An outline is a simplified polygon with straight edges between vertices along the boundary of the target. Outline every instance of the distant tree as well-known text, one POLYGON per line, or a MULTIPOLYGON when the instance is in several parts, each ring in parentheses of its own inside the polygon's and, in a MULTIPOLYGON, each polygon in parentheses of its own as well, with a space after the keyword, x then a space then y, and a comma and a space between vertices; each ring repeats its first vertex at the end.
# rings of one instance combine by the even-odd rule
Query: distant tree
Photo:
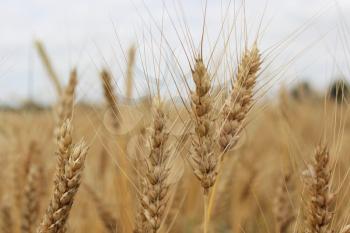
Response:
POLYGON ((311 87, 309 83, 306 81, 302 81, 297 84, 292 88, 291 93, 292 97, 296 100, 302 101, 304 99, 308 99, 313 96, 314 96, 315 92, 314 91, 311 87))
POLYGON ((339 79, 338 79, 331 83, 329 89, 329 93, 330 99, 337 102, 338 103, 343 103, 343 102, 348 100, 350 93, 349 83, 343 78, 339 79))

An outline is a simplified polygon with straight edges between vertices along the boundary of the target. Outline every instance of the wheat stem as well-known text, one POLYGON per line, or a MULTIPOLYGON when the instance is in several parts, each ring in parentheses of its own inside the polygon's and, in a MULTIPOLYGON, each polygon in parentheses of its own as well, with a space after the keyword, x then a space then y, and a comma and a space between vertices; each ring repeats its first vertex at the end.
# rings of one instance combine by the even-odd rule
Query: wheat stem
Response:
POLYGON ((133 71, 135 60, 135 56, 136 50, 134 46, 132 46, 129 48, 128 57, 127 69, 126 82, 126 96, 129 101, 132 97, 133 85, 133 71))
POLYGON ((210 222, 209 217, 209 211, 208 206, 209 208, 208 204, 209 200, 209 195, 208 193, 203 195, 204 207, 204 216, 203 229, 203 233, 208 233, 208 230, 209 220, 210 222))

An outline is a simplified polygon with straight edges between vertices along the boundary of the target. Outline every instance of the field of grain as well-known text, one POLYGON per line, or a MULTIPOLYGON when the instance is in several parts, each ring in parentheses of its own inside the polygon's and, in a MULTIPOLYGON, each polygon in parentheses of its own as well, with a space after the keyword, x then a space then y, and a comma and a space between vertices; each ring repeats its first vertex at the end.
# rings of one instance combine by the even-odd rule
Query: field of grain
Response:
POLYGON ((151 54, 155 59, 150 61, 155 80, 152 86, 146 64, 142 69, 148 86, 143 87, 149 94, 139 98, 131 98, 135 92, 134 79, 135 62, 146 58, 139 55, 140 47, 131 46, 126 54, 124 82, 125 97, 121 99, 116 86, 116 77, 108 68, 100 67, 100 86, 105 98, 96 105, 76 99, 76 90, 82 78, 78 67, 73 68, 66 84, 58 77, 42 42, 36 40, 35 47, 57 93, 57 102, 43 107, 29 102, 21 108, 0 108, 0 178, 0 233, 89 233, 95 232, 118 233, 181 233, 244 232, 289 233, 296 232, 317 233, 350 232, 349 217, 350 120, 348 106, 349 91, 345 83, 339 82, 329 89, 321 92, 313 91, 305 83, 298 86, 282 85, 276 93, 269 94, 277 80, 275 74, 268 73, 270 51, 260 48, 260 37, 243 42, 235 59, 229 56, 231 47, 224 43, 222 61, 202 48, 206 41, 203 27, 201 39, 195 43, 199 48, 184 52, 188 61, 186 68, 179 62, 169 68, 172 76, 180 75, 179 80, 172 77, 167 81, 176 83, 167 94, 159 87, 163 74, 158 65, 162 60, 161 51, 165 47, 173 51, 168 44, 151 54), (171 92, 179 94, 175 100, 171 92))

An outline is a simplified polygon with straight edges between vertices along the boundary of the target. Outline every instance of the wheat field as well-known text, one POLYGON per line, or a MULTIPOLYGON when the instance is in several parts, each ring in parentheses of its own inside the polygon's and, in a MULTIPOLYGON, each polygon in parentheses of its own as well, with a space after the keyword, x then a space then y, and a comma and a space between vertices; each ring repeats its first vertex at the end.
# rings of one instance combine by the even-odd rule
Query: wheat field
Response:
MULTIPOLYGON (((226 232, 307 233, 350 232, 349 174, 350 162, 349 152, 350 124, 348 109, 348 89, 344 83, 338 83, 331 89, 320 92, 313 91, 302 85, 296 88, 286 85, 279 86, 276 93, 269 95, 277 81, 266 72, 271 56, 270 51, 260 47, 260 36, 251 35, 252 40, 243 40, 238 53, 233 60, 230 51, 231 47, 224 43, 223 62, 202 47, 206 42, 203 25, 202 35, 196 43, 198 49, 185 51, 187 59, 186 67, 179 63, 168 68, 172 76, 181 77, 168 79, 176 84, 174 90, 179 95, 176 100, 170 93, 164 94, 159 85, 164 74, 156 66, 161 63, 162 55, 150 61, 154 66, 155 84, 143 87, 150 93, 140 98, 131 98, 136 91, 134 81, 136 63, 147 58, 139 56, 142 49, 134 44, 126 51, 125 74, 122 78, 125 85, 126 98, 120 98, 115 77, 108 67, 99 67, 100 88, 104 94, 104 99, 97 104, 88 103, 76 98, 76 91, 82 79, 79 67, 72 68, 67 84, 56 74, 50 57, 41 41, 36 41, 34 45, 57 95, 55 103, 42 107, 32 102, 18 108, 1 108, 0 113, 1 175, 0 190, 0 230, 5 233, 79 233, 100 232, 113 233, 226 232), (226 82, 218 81, 224 74, 226 82)), ((143 67, 144 77, 148 77, 150 71, 143 67)), ((173 52, 170 45, 164 42, 166 48, 173 52)), ((166 37, 161 30, 161 38, 166 37)))

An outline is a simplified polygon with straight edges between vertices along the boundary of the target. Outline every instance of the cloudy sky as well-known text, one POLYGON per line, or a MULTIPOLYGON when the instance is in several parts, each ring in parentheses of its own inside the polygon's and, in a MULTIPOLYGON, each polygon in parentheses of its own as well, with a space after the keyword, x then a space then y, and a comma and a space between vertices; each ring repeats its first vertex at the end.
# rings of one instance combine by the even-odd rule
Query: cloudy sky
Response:
MULTIPOLYGON (((180 0, 141 0, 62 0, 58 1, 48 0, 0 0, 0 103, 19 103, 29 97, 44 102, 50 102, 56 98, 54 90, 33 47, 33 41, 39 39, 44 42, 57 72, 63 83, 67 81, 69 70, 76 65, 81 76, 79 88, 79 97, 91 100, 98 100, 102 94, 97 71, 103 66, 108 66, 116 76, 122 76, 125 64, 123 53, 133 43, 142 49, 142 43, 151 38, 150 31, 152 27, 159 31, 159 24, 163 27, 165 37, 174 51, 180 46, 175 28, 181 29, 181 22, 186 22, 194 40, 198 42, 203 18, 203 1, 199 0, 184 1, 180 0)), ((292 0, 246 0, 245 12, 248 34, 256 34, 260 25, 261 49, 268 52, 268 59, 272 60, 271 73, 280 74, 279 80, 289 85, 301 79, 309 79, 319 89, 325 87, 332 77, 343 75, 349 78, 348 60, 350 53, 348 40, 350 36, 348 29, 350 25, 350 1, 346 0, 292 0), (276 45, 282 45, 276 49, 276 45)), ((238 1, 233 1, 230 6, 228 0, 208 0, 207 15, 207 29, 208 40, 214 42, 225 15, 229 15, 224 23, 227 30, 232 23, 237 12, 243 12, 238 1)), ((123 93, 123 80, 117 80, 119 92, 123 93)), ((234 33, 233 40, 240 41, 238 33, 234 33)), ((138 85, 142 89, 142 81, 138 85)))

